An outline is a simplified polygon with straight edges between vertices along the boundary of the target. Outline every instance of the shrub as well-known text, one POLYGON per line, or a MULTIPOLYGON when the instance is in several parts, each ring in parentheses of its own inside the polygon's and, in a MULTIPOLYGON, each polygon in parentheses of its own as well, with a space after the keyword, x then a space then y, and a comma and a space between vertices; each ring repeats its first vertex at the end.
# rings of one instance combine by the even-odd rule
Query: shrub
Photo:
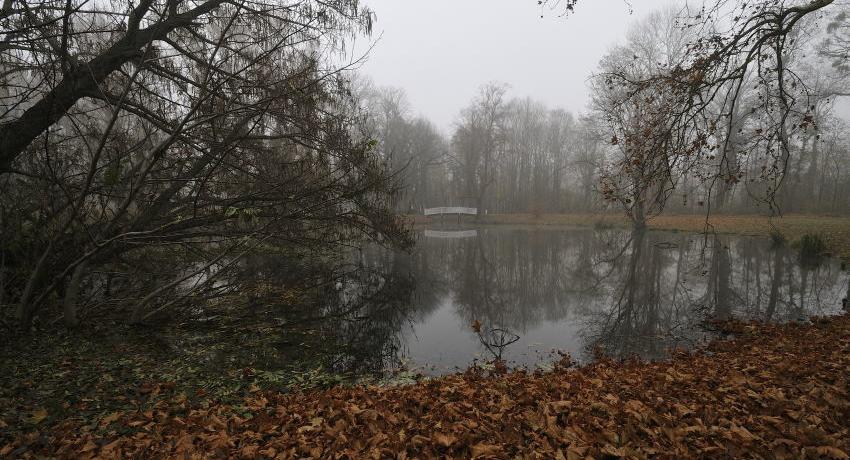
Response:
POLYGON ((797 244, 799 251, 799 256, 801 264, 807 268, 813 268, 820 264, 822 258, 826 251, 826 244, 821 236, 816 234, 805 234, 800 239, 797 244))
POLYGON ((771 246, 773 248, 777 248, 784 247, 787 243, 787 239, 781 232, 776 229, 772 229, 770 232, 771 246))

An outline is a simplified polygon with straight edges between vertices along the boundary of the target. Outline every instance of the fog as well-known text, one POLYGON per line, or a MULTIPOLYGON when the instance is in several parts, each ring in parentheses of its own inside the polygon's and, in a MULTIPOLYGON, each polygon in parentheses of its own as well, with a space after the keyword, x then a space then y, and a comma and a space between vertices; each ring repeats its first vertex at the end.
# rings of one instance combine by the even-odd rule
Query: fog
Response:
POLYGON ((848 458, 847 397, 834 383, 850 380, 850 317, 828 318, 850 309, 850 110, 850 0, 3 0, 0 4, 0 458, 322 457, 495 458, 766 456, 848 458), (739 321, 794 322, 793 327, 745 325, 739 321), (607 357, 601 365, 574 371, 572 367, 607 357), (313 393, 313 389, 351 383, 341 390, 313 393))
MULTIPOLYGON (((94 10, 84 0, 37 2, 23 9, 2 6, 0 68, 0 322, 9 317, 23 331, 60 320, 72 329, 94 312, 136 324, 151 323, 165 314, 200 314, 216 297, 236 295, 251 310, 268 287, 291 284, 289 292, 307 292, 302 285, 329 283, 349 249, 375 244, 407 251, 416 245, 416 225, 441 224, 440 213, 474 224, 580 220, 584 225, 614 217, 642 232, 664 214, 690 219, 739 213, 774 218, 784 213, 850 215, 850 130, 834 100, 850 96, 850 7, 847 0, 705 0, 705 10, 670 0, 479 0, 447 1, 356 0, 139 2, 98 1, 94 10), (273 252, 284 279, 273 284, 234 276, 248 256, 273 252)), ((808 230, 807 242, 820 255, 829 245, 808 230)), ((724 267, 729 258, 720 251, 716 263, 724 267)))
POLYGON ((430 119, 443 130, 448 131, 462 106, 474 96, 483 83, 494 81, 510 84, 512 96, 527 96, 576 112, 585 111, 588 92, 587 79, 596 68, 602 55, 613 45, 624 38, 628 25, 658 8, 670 4, 670 0, 642 0, 631 5, 621 0, 602 0, 582 2, 573 14, 564 17, 562 10, 537 5, 536 0, 439 0, 427 1, 369 0, 365 3, 375 11, 377 18, 375 40, 359 40, 354 51, 361 54, 374 45, 361 71, 379 84, 404 88, 415 111, 430 119))

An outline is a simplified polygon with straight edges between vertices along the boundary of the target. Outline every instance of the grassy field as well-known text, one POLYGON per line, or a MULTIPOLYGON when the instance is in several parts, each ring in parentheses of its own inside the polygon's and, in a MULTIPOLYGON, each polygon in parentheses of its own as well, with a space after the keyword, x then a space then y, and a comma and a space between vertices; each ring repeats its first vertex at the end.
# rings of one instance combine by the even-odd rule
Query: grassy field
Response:
MULTIPOLYGON (((777 219, 756 215, 714 215, 707 220, 705 215, 665 215, 654 218, 648 224, 651 229, 701 232, 706 230, 721 233, 764 236, 777 232, 783 235, 792 245, 805 235, 819 235, 825 242, 830 253, 846 261, 850 261, 850 217, 845 217, 790 214, 777 219)), ((612 214, 491 214, 481 218, 480 224, 493 225, 506 224, 584 226, 629 226, 629 221, 624 216, 612 214)), ((418 227, 437 221, 421 216, 417 216, 412 219, 418 227)), ((453 218, 446 218, 450 223, 453 218)))

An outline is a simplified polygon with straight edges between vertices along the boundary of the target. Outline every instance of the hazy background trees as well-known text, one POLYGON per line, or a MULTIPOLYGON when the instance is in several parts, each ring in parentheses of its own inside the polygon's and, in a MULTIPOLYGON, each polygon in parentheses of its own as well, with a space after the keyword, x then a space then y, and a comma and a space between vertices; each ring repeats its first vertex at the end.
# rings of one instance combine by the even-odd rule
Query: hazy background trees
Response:
POLYGON ((403 212, 415 212, 422 209, 428 202, 440 202, 446 199, 446 166, 448 147, 446 139, 430 121, 420 116, 415 115, 403 89, 391 87, 379 87, 364 77, 355 78, 355 96, 359 102, 365 120, 366 134, 369 138, 373 149, 382 157, 405 188, 394 197, 396 209, 403 212))
POLYGON ((421 212, 423 208, 448 205, 465 205, 477 207, 488 212, 561 212, 592 209, 599 201, 594 193, 600 165, 603 159, 594 120, 590 117, 577 118, 566 110, 546 107, 543 103, 526 98, 508 98, 509 88, 501 83, 489 83, 482 86, 479 93, 460 113, 451 133, 442 133, 424 118, 411 116, 402 92, 396 89, 369 90, 363 93, 367 106, 379 108, 373 112, 373 125, 382 154, 397 168, 405 186, 396 209, 405 212, 421 212))
MULTIPOLYGON (((516 95, 524 90, 496 82, 482 84, 477 95, 462 108, 449 132, 433 131, 434 138, 442 137, 444 156, 428 156, 424 162, 433 165, 430 186, 405 174, 405 200, 396 208, 407 213, 431 206, 457 205, 476 206, 484 212, 538 213, 592 211, 627 212, 637 223, 663 211, 691 213, 723 212, 727 213, 782 212, 843 213, 850 211, 848 162, 850 157, 845 121, 836 114, 836 101, 850 94, 847 65, 849 18, 846 4, 823 1, 744 4, 723 1, 699 11, 674 6, 652 13, 632 25, 625 40, 600 57, 599 67, 590 79, 591 101, 586 113, 576 114, 516 95)), ((386 137, 380 141, 398 152, 403 142, 386 137)), ((394 161, 396 167, 411 162, 410 171, 421 170, 416 160, 394 161)), ((416 111, 405 106, 402 114, 416 111)))

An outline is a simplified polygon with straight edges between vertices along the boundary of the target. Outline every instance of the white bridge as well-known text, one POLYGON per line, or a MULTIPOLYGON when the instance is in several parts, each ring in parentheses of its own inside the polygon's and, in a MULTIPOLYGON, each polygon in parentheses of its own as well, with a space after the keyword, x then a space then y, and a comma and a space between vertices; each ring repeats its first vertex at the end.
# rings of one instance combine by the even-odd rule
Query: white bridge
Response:
POLYGON ((473 207, 437 207, 433 208, 424 208, 424 216, 437 215, 444 215, 448 214, 461 215, 478 215, 478 209, 473 207))
POLYGON ((470 238, 478 236, 477 230, 449 231, 424 230, 424 236, 427 238, 441 238, 445 239, 466 238, 470 238))

